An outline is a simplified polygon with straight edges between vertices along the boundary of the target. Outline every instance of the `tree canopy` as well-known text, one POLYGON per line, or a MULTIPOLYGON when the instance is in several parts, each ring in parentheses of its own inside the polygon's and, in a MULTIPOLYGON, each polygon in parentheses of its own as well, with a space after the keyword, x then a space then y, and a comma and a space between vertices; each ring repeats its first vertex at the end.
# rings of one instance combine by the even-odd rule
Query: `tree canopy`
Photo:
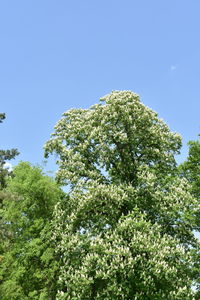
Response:
MULTIPOLYGON (((181 136, 171 131, 165 122, 158 117, 157 113, 144 105, 137 94, 130 91, 115 91, 101 99, 99 103, 87 109, 72 109, 64 113, 56 125, 50 140, 45 145, 45 156, 56 154, 58 166, 56 177, 58 182, 43 173, 42 169, 27 162, 21 162, 11 171, 5 168, 7 160, 14 158, 18 153, 17 149, 0 150, 0 299, 5 300, 78 300, 108 300, 112 299, 137 300, 190 300, 199 299, 200 244, 195 232, 200 231, 199 177, 200 147, 199 141, 189 141, 189 154, 187 160, 178 167, 174 156, 179 153, 181 146, 181 136), (60 188, 61 184, 68 186, 65 192, 60 188)), ((5 114, 0 114, 0 124, 5 118, 5 114)))
MULTIPOLYGON (((0 153, 0 262, 1 262, 3 247, 3 246, 7 241, 7 239, 10 233, 5 230, 3 219, 2 221, 1 210, 2 212, 4 208, 3 205, 4 198, 6 197, 4 190, 6 186, 6 181, 7 183, 8 178, 12 176, 12 171, 7 168, 6 166, 6 162, 16 157, 19 153, 17 149, 3 150, 1 148, 0 153)), ((4 122, 3 121, 6 117, 5 113, 0 113, 0 123, 4 122)))
POLYGON ((45 145, 45 155, 57 153, 59 169, 57 173, 57 179, 60 183, 70 185, 69 200, 64 203, 60 201, 56 208, 52 234, 55 241, 59 241, 56 248, 61 258, 59 269, 58 291, 56 299, 139 299, 143 300, 148 299, 193 299, 192 286, 195 280, 194 267, 194 251, 198 246, 198 242, 193 233, 196 223, 196 216, 199 210, 198 200, 190 194, 190 187, 186 179, 176 176, 177 168, 174 155, 180 152, 181 140, 179 135, 170 131, 169 127, 155 113, 141 102, 139 96, 129 91, 115 91, 101 99, 99 103, 88 109, 74 109, 67 111, 56 125, 51 139, 45 145))
POLYGON ((46 156, 51 152, 55 151, 59 155, 60 159, 58 162, 59 166, 57 177, 61 182, 75 184, 79 181, 93 179, 103 183, 107 182, 124 183, 129 183, 134 185, 137 181, 137 173, 140 166, 148 166, 149 169, 154 170, 157 174, 171 172, 175 166, 174 154, 178 154, 181 146, 181 139, 179 135, 171 132, 166 124, 158 118, 157 113, 148 108, 140 101, 139 96, 131 92, 120 92, 116 91, 101 99, 100 104, 95 105, 88 109, 73 109, 64 113, 62 119, 56 124, 54 133, 51 140, 46 145, 46 156))
POLYGON ((48 299, 55 299, 56 286, 57 280, 56 274, 57 270, 57 259, 54 254, 55 245, 51 241, 51 227, 50 223, 53 215, 54 206, 64 196, 62 191, 51 178, 43 174, 41 168, 32 166, 28 163, 22 162, 14 168, 13 176, 7 180, 7 187, 4 191, 3 209, 1 210, 1 214, 3 229, 7 234, 2 245, 2 251, 0 271, 0 298, 3 300, 48 299))

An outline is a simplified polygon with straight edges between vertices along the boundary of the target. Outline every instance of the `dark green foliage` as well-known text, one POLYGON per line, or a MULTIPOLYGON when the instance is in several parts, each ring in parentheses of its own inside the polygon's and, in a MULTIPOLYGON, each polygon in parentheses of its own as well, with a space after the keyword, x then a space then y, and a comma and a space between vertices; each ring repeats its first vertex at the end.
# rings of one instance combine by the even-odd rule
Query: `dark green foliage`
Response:
POLYGON ((63 195, 63 193, 52 179, 44 175, 39 167, 33 167, 28 163, 21 162, 14 170, 14 177, 7 180, 7 187, 4 192, 3 209, 1 212, 5 232, 10 233, 6 237, 3 249, 4 251, 1 257, 0 282, 0 299, 5 300, 17 299, 21 300, 28 299, 55 299, 57 262, 54 253, 54 245, 51 241, 50 230, 50 222, 52 217, 54 206, 63 195))
POLYGON ((5 118, 5 113, 0 113, 0 123, 2 123, 5 118))
POLYGON ((196 198, 197 197, 200 201, 200 141, 196 140, 198 141, 191 141, 187 144, 189 144, 189 154, 187 159, 182 165, 181 163, 180 170, 181 174, 185 176, 189 181, 192 185, 192 192, 196 198))
MULTIPOLYGON (((8 169, 5 168, 5 164, 7 160, 10 160, 16 157, 19 153, 17 149, 11 149, 9 150, 0 150, 0 189, 4 188, 6 183, 6 177, 12 174, 11 173, 8 169)), ((2 123, 5 118, 6 117, 4 113, 0 113, 0 123, 2 123)))
MULTIPOLYGON (((198 201, 200 201, 200 141, 196 140, 198 141, 191 141, 188 143, 189 147, 189 153, 187 158, 185 162, 180 165, 179 168, 180 175, 186 178, 190 182, 191 186, 191 192, 198 201)), ((196 220, 197 226, 196 230, 200 232, 200 210, 198 210, 197 213, 196 220)))
MULTIPOLYGON (((187 178, 191 185, 191 192, 195 197, 198 201, 199 205, 200 199, 200 140, 195 140, 197 141, 191 141, 188 143, 189 147, 189 153, 187 158, 186 161, 179 166, 179 171, 181 175, 187 178)), ((196 254, 196 263, 194 269, 194 270, 196 274, 197 281, 199 286, 198 287, 199 291, 197 292, 196 299, 200 299, 200 250, 199 248, 196 254)), ((199 238, 200 230, 200 209, 198 209, 196 215, 196 232, 198 232, 198 236, 199 238)))
MULTIPOLYGON (((7 168, 6 167, 6 162, 16 157, 19 153, 17 149, 12 149, 10 150, 0 150, 0 262, 2 257, 3 249, 3 247, 5 251, 5 244, 6 246, 8 241, 11 237, 12 233, 5 228, 1 215, 1 213, 3 210, 3 203, 4 199, 8 197, 7 192, 4 190, 6 186, 6 182, 8 178, 12 176, 12 171, 7 168)), ((6 117, 5 113, 0 113, 0 123, 4 122, 3 121, 6 117)))

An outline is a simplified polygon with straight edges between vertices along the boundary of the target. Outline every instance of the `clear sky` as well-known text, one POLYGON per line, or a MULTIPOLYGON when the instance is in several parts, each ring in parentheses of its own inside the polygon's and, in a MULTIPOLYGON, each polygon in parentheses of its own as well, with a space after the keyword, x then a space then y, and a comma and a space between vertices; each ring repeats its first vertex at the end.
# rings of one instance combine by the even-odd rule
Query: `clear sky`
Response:
MULTIPOLYGON (((60 118, 63 112, 73 107, 81 107, 86 108, 98 101, 100 97, 114 90, 132 90, 140 95, 143 103, 158 112, 160 117, 166 121, 172 130, 179 132, 183 138, 183 148, 179 162, 187 157, 187 140, 196 139, 200 129, 200 0, 194 0, 120 0, 53 0, 7 0, 0 3, 0 111, 6 113, 7 118, 0 126, 1 149, 6 149, 14 147, 18 148, 21 154, 13 163, 23 160, 41 164, 43 160, 43 145, 49 138, 55 124, 60 118)), ((47 167, 50 170, 56 169, 51 159, 47 167)))

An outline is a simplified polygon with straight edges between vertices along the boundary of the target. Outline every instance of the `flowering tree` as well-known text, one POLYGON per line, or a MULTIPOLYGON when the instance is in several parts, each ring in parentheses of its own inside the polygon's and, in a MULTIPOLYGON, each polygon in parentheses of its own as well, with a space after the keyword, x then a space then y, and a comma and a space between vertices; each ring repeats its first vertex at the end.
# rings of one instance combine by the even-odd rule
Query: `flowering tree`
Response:
POLYGON ((129 91, 115 91, 101 99, 100 103, 88 109, 73 109, 65 113, 55 127, 55 131, 45 146, 46 157, 51 153, 57 153, 59 169, 57 173, 57 178, 60 183, 70 185, 69 199, 67 203, 60 202, 57 206, 55 214, 53 238, 57 243, 57 250, 62 260, 60 266, 59 289, 56 299, 143 299, 193 299, 193 293, 191 287, 193 283, 193 252, 198 243, 193 234, 193 229, 195 225, 195 215, 198 210, 197 201, 190 195, 187 180, 175 177, 176 165, 174 155, 178 153, 181 145, 181 139, 179 135, 172 133, 166 124, 158 118, 157 114, 142 103, 137 95, 129 91))

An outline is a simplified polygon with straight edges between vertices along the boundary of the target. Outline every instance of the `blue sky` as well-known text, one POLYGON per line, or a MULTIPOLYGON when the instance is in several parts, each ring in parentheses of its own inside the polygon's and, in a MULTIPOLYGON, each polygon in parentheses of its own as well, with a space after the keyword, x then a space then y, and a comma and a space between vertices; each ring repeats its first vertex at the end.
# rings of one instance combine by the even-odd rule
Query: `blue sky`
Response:
MULTIPOLYGON (((103 0, 99 1, 89 0, 53 0, 8 0, 0 2, 0 111, 6 113, 7 117, 0 129, 1 148, 5 149, 17 147, 21 153, 13 163, 23 160, 41 164, 43 160, 43 145, 49 138, 55 124, 60 118, 63 112, 73 107, 82 107, 86 108, 97 102, 100 97, 114 90, 132 90, 140 95, 143 103, 157 111, 160 117, 166 121, 172 130, 179 132, 183 138, 183 147, 179 162, 185 159, 187 155, 187 142, 192 139, 196 139, 200 129, 200 41, 199 35, 200 23, 200 0, 168 0, 164 1, 156 0, 103 0)), ((55 166, 51 158, 46 168, 54 171, 55 166)))

